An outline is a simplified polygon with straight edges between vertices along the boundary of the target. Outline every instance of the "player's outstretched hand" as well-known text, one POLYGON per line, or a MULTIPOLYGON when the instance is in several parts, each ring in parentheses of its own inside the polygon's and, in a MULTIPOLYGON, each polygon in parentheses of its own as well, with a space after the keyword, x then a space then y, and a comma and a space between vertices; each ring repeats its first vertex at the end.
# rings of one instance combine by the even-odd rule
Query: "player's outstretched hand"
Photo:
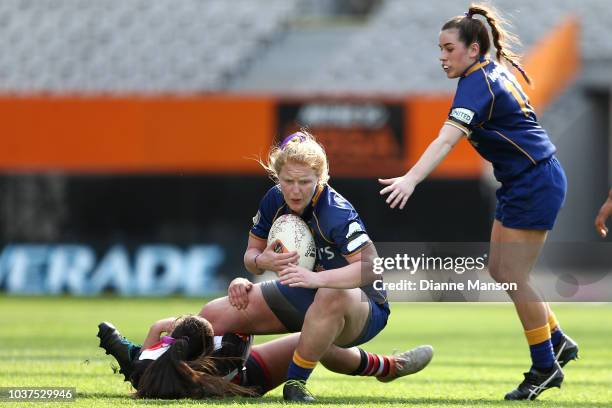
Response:
POLYGON ((317 288, 321 287, 320 276, 318 273, 307 270, 307 269, 291 263, 286 269, 282 270, 279 274, 281 284, 291 286, 289 287, 317 288))
POLYGON ((275 240, 268 245, 265 249, 257 258, 257 265, 259 269, 272 271, 278 273, 287 267, 291 263, 296 265, 300 257, 296 251, 285 252, 280 252, 279 249, 282 251, 283 245, 280 240, 275 240))
POLYGON ((597 232, 604 238, 607 236, 608 230, 606 225, 606 221, 612 214, 612 190, 611 190, 608 198, 601 207, 595 220, 595 227, 597 232))
POLYGON ((392 209, 399 205, 399 209, 403 209, 407 201, 414 191, 416 184, 413 179, 405 175, 404 176, 387 179, 378 179, 380 184, 387 185, 380 192, 381 196, 390 193, 385 202, 389 204, 392 209))
POLYGON ((252 289, 253 285, 250 281, 244 278, 239 277, 232 280, 228 288, 228 296, 230 304, 237 309, 240 310, 246 309, 249 303, 248 298, 248 292, 252 289))

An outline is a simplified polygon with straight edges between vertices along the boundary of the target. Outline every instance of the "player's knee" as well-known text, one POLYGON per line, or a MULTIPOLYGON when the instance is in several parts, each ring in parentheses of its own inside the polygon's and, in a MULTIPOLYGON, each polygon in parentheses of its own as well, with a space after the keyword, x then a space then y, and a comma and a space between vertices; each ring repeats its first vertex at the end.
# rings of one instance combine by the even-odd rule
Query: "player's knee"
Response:
POLYGON ((350 297, 348 291, 339 289, 321 288, 317 290, 317 292, 313 304, 317 308, 323 313, 327 315, 344 315, 347 308, 350 304, 350 297))
POLYGON ((222 317, 220 308, 216 307, 215 302, 216 301, 212 301, 203 306, 199 314, 202 317, 210 322, 214 327, 218 324, 222 317))
POLYGON ((510 271, 507 270, 496 265, 490 265, 489 268, 489 272, 492 278, 498 283, 509 283, 513 281, 512 278, 510 271))

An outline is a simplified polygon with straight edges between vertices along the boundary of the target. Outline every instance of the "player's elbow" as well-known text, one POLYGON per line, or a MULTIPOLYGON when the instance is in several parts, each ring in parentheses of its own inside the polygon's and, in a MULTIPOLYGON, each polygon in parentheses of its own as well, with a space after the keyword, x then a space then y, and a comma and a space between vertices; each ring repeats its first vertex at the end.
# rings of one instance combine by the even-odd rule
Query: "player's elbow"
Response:
POLYGON ((167 332, 171 331, 172 324, 176 319, 175 317, 171 317, 165 319, 159 320, 152 324, 149 330, 150 333, 158 333, 167 332))
POLYGON ((438 138, 432 143, 435 143, 438 151, 439 152, 444 155, 445 155, 452 149, 459 139, 455 139, 443 133, 438 136, 438 138))
POLYGON ((246 269, 250 271, 248 260, 248 255, 249 251, 248 250, 244 252, 243 259, 243 263, 246 269))
POLYGON ((441 148, 444 148, 449 150, 452 149, 465 134, 464 132, 452 126, 445 125, 441 130, 438 136, 435 141, 439 143, 441 148))
POLYGON ((375 260, 378 256, 374 244, 369 244, 361 253, 361 258, 360 262, 361 270, 361 286, 370 285, 376 280, 380 278, 380 274, 375 272, 375 260))

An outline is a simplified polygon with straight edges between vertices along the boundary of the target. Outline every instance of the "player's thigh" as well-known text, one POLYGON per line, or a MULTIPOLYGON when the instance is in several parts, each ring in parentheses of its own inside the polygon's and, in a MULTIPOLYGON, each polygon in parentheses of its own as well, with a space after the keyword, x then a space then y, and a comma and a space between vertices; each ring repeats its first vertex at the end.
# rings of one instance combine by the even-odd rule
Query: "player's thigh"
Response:
POLYGON ((510 228, 503 226, 497 219, 494 223, 491 236, 489 270, 491 274, 496 280, 505 282, 520 281, 527 280, 530 272, 537 260, 547 236, 547 231, 543 230, 533 230, 510 228))
POLYGON ((270 309, 263 296, 259 284, 255 284, 249 293, 248 298, 249 302, 247 308, 240 310, 236 309, 230 304, 227 296, 212 301, 206 304, 200 312, 200 315, 210 321, 213 327, 214 331, 216 335, 232 332, 238 332, 252 334, 265 334, 286 333, 287 330, 270 309))

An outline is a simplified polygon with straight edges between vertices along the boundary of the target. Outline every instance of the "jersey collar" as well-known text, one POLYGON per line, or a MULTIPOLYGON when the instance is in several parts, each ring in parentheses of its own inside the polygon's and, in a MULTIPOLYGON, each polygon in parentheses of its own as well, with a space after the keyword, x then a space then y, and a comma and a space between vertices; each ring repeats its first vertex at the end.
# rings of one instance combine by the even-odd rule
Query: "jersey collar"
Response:
POLYGON ((319 185, 316 190, 311 201, 311 205, 314 207, 317 203, 320 197, 326 186, 327 185, 319 185))
POLYGON ((480 57, 479 60, 474 63, 467 68, 462 75, 462 77, 466 77, 472 73, 476 71, 489 64, 490 60, 489 60, 484 57, 480 57))

